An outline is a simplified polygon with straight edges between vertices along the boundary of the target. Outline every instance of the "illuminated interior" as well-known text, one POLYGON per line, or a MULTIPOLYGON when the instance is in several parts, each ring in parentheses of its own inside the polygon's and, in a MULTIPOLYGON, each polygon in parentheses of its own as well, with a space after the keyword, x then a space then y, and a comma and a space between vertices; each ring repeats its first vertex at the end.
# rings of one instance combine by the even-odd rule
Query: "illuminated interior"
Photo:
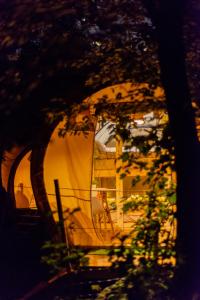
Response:
POLYGON ((14 147, 9 151, 5 151, 3 157, 3 159, 1 165, 1 170, 2 184, 6 191, 8 188, 8 183, 11 170, 16 159, 22 150, 20 147, 14 147))
POLYGON ((22 159, 19 164, 15 174, 14 181, 14 191, 16 204, 16 208, 26 208, 35 209, 36 207, 35 199, 33 193, 30 176, 30 159, 31 151, 29 151, 22 159))
MULTIPOLYGON (((140 150, 134 146, 127 149, 127 148, 118 137, 113 136, 113 128, 115 124, 107 120, 104 124, 97 124, 97 128, 95 134, 95 140, 93 158, 92 192, 91 205, 99 206, 99 212, 93 212, 94 225, 99 229, 99 235, 100 233, 105 241, 104 232, 112 228, 112 232, 116 233, 117 232, 126 233, 130 232, 131 227, 136 220, 141 216, 141 211, 137 211, 133 213, 124 213, 122 208, 124 201, 131 199, 135 200, 144 197, 148 188, 147 184, 144 184, 146 177, 145 171, 139 170, 134 164, 129 170, 129 172, 122 180, 121 175, 121 171, 117 172, 118 167, 123 166, 122 160, 119 158, 123 153, 128 152, 138 155, 140 150), (134 185, 132 183, 136 176, 140 175, 140 181, 134 185), (101 202, 102 208, 100 211, 100 204, 101 202)), ((146 136, 150 130, 158 124, 159 120, 155 117, 153 112, 140 116, 140 119, 135 119, 131 131, 131 136, 146 136)), ((149 163, 151 163, 151 154, 149 154, 147 158, 142 158, 149 163)), ((152 150, 152 158, 153 156, 153 148, 152 150)))
MULTIPOLYGON (((122 209, 123 204, 121 200, 134 196, 144 195, 147 187, 140 183, 133 187, 131 183, 133 178, 138 175, 145 179, 145 171, 132 170, 129 175, 122 180, 119 173, 116 172, 121 160, 116 159, 125 151, 125 147, 119 139, 113 138, 111 133, 113 124, 109 121, 102 124, 101 121, 96 120, 96 131, 89 131, 86 137, 82 131, 77 134, 71 132, 67 132, 64 138, 58 136, 59 129, 64 125, 60 123, 54 131, 47 149, 44 161, 44 181, 46 190, 51 208, 54 213, 55 220, 58 220, 54 183, 55 178, 59 180, 59 184, 63 209, 64 211, 79 208, 81 210, 69 216, 65 223, 66 231, 69 240, 73 245, 88 246, 94 246, 111 245, 113 242, 113 236, 118 232, 124 232, 129 231, 134 221, 140 216, 140 212, 133 215, 128 214, 124 215, 122 209)), ((152 112, 137 119, 137 129, 134 125, 131 135, 146 135, 145 129, 156 125, 157 120, 152 112)), ((98 98, 102 91, 86 100, 92 105, 98 98)), ((128 151, 138 152, 135 146, 128 151)), ((81 115, 77 117, 81 120, 81 115)))

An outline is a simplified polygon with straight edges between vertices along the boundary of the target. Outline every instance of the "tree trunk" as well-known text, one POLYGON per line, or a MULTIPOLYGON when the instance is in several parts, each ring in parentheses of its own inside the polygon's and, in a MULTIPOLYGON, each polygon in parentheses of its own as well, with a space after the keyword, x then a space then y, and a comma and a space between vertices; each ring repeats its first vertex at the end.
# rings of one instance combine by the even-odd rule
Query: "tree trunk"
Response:
POLYGON ((52 214, 45 187, 44 183, 43 174, 43 164, 46 151, 52 133, 55 126, 53 123, 51 127, 43 131, 43 133, 39 137, 32 150, 31 161, 31 179, 34 196, 36 201, 37 207, 44 221, 46 230, 48 234, 50 239, 54 242, 61 242, 62 240, 52 214))
POLYGON ((195 123, 195 116, 192 107, 191 99, 189 91, 186 73, 183 40, 183 24, 184 0, 160 0, 158 9, 156 15, 149 4, 153 1, 148 1, 148 7, 154 14, 153 16, 156 23, 157 34, 158 38, 159 56, 162 82, 165 90, 170 123, 175 144, 175 152, 177 179, 177 239, 176 243, 177 257, 177 263, 179 267, 179 271, 176 278, 177 290, 179 294, 179 299, 192 299, 192 294, 200 288, 200 235, 199 231, 200 221, 200 203, 199 199, 200 173, 200 150, 195 123))

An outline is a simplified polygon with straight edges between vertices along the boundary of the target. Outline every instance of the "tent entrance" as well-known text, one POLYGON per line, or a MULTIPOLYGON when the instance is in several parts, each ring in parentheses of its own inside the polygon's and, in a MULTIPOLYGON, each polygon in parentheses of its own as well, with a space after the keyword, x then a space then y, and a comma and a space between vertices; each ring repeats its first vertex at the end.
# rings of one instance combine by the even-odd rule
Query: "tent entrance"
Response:
MULTIPOLYGON (((132 230, 133 225, 141 216, 141 212, 127 213, 123 213, 123 203, 128 199, 135 199, 141 197, 143 197, 148 189, 147 185, 143 184, 146 177, 145 171, 140 171, 133 168, 127 176, 122 179, 120 172, 117 171, 123 164, 121 157, 126 150, 121 139, 113 133, 114 123, 108 121, 103 124, 97 125, 97 129, 95 134, 95 138, 93 158, 92 192, 91 202, 92 204, 92 211, 94 222, 99 234, 106 240, 110 236, 110 240, 116 233, 127 234, 132 230), (137 185, 133 186, 132 183, 136 175, 140 175, 141 180, 137 185), (103 211, 103 205, 106 212, 107 212, 107 217, 103 211)), ((144 135, 144 128, 135 128, 132 134, 144 135)), ((135 146, 128 151, 132 153, 138 155, 138 150, 135 146)))

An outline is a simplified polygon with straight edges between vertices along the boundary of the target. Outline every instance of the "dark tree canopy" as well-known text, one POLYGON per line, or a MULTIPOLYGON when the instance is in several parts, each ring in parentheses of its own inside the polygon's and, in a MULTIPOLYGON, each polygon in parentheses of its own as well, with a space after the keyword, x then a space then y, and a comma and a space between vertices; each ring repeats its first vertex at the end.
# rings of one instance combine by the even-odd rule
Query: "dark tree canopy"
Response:
MULTIPOLYGON (((79 102, 93 92, 103 87, 117 83, 128 81, 137 82, 148 82, 155 85, 160 85, 160 72, 157 51, 157 46, 155 24, 151 13, 147 12, 146 7, 147 2, 153 11, 155 16, 159 11, 159 0, 155 8, 151 1, 134 0, 112 1, 60 1, 56 2, 40 0, 36 1, 2 1, 0 3, 0 45, 1 53, 0 57, 1 67, 0 77, 1 83, 1 103, 0 108, 2 113, 9 122, 16 119, 15 124, 20 123, 19 119, 27 123, 30 119, 30 128, 35 118, 42 121, 46 112, 51 111, 58 112, 69 106, 73 102, 79 102)), ((198 86, 199 70, 198 54, 199 50, 198 17, 199 7, 194 0, 189 6, 185 19, 185 33, 187 66, 193 98, 199 103, 199 90, 198 86)), ((22 135, 23 128, 19 127, 22 135)), ((10 135, 7 129, 6 136, 10 135)), ((29 135, 27 130, 26 137, 29 135)))
POLYGON ((1 62, 2 67, 0 77, 2 85, 1 92, 1 111, 5 112, 5 119, 10 121, 16 119, 16 124, 18 119, 26 121, 31 120, 30 128, 34 118, 42 119, 47 111, 59 112, 68 107, 71 102, 79 102, 94 91, 106 86, 130 80, 134 82, 149 82, 153 84, 159 84, 159 71, 156 48, 154 29, 150 20, 146 14, 144 9, 138 1, 71 1, 55 3, 47 1, 26 2, 16 1, 6 2, 1 0, 1 32, 0 36, 1 46, 1 62))

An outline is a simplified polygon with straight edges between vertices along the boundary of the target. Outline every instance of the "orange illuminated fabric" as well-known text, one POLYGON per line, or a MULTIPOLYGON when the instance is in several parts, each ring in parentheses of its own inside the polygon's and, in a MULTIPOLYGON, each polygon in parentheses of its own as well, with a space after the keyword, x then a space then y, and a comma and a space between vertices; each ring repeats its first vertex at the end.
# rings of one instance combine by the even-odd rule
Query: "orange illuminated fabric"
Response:
MULTIPOLYGON (((44 177, 45 185, 51 207, 53 211, 57 211, 54 187, 54 179, 58 179, 59 183, 63 210, 70 209, 70 211, 80 207, 80 211, 73 213, 66 223, 66 228, 69 240, 72 244, 85 246, 92 245, 98 245, 102 243, 97 237, 92 220, 90 196, 92 171, 93 148, 94 132, 90 132, 85 136, 82 132, 76 135, 67 133, 64 138, 58 137, 58 127, 54 132, 54 133, 47 149, 44 164, 44 177)), ((57 219, 56 213, 55 218, 57 219)))
POLYGON ((32 188, 30 176, 30 159, 31 151, 29 151, 22 159, 19 164, 18 168, 17 168, 14 180, 14 187, 15 195, 16 207, 19 208, 36 208, 36 206, 32 188))

